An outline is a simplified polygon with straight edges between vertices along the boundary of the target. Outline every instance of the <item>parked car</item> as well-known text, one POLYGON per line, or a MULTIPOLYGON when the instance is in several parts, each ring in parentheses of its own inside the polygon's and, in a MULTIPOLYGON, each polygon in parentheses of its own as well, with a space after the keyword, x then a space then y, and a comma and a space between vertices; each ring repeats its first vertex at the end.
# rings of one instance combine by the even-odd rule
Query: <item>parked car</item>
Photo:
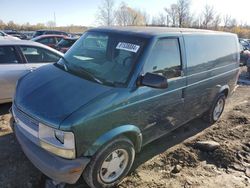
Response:
POLYGON ((0 31, 0 40, 3 39, 8 39, 17 40, 21 40, 19 38, 11 36, 12 35, 9 35, 2 31, 0 31))
POLYGON ((240 42, 240 62, 241 66, 245 66, 250 58, 250 52, 247 47, 244 47, 240 42))
POLYGON ((27 40, 28 40, 32 39, 35 32, 33 31, 22 31, 20 32, 27 36, 27 40))
POLYGON ((84 34, 71 48, 58 63, 45 66, 19 80, 12 109, 15 134, 25 153, 34 165, 55 182, 75 183, 82 175, 90 187, 111 187, 117 184, 129 171, 133 163, 136 153, 140 151, 143 146, 197 117, 204 115, 206 120, 210 123, 216 122, 220 117, 223 111, 226 99, 234 91, 239 71, 239 47, 237 35, 226 33, 190 29, 137 27, 92 28, 84 34))
POLYGON ((55 50, 56 49, 61 52, 64 53, 66 53, 71 46, 76 42, 78 38, 64 38, 55 46, 55 50))
POLYGON ((30 39, 33 41, 41 43, 50 47, 55 48, 58 43, 63 39, 66 38, 65 36, 61 35, 43 35, 30 39))
POLYGON ((7 34, 12 36, 15 37, 16 37, 22 40, 27 40, 28 38, 26 35, 20 32, 13 30, 5 30, 5 34, 6 32, 7 34))
POLYGON ((239 41, 242 46, 247 49, 250 50, 250 43, 245 39, 240 38, 239 41))
POLYGON ((68 36, 68 33, 66 32, 54 30, 39 30, 37 31, 36 31, 33 37, 33 38, 37 37, 41 35, 61 35, 68 36))
POLYGON ((30 41, 16 40, 10 40, 4 39, 6 40, 0 40, 0 104, 8 102, 11 102, 13 94, 15 90, 16 82, 20 77, 30 72, 43 65, 48 65, 46 64, 56 62, 62 57, 62 53, 55 50, 44 45, 34 42, 30 41))

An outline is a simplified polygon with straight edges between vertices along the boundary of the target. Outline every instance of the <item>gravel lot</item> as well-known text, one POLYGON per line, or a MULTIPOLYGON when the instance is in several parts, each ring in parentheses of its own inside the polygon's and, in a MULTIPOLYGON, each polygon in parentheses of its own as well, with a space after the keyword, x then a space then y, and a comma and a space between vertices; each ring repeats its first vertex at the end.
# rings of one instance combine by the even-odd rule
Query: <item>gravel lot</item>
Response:
MULTIPOLYGON (((250 187, 250 91, 250 87, 241 85, 236 92, 227 102, 226 108, 221 119, 215 125, 209 125, 205 123, 200 119, 194 120, 186 125, 146 146, 137 157, 135 163, 131 172, 118 187, 123 188, 137 187, 142 188, 146 187, 155 188, 162 187, 173 188, 177 188, 181 187, 188 188, 204 187, 209 188, 220 187, 237 188, 250 187), (197 144, 198 141, 214 141, 220 145, 211 151, 209 151, 199 148, 197 144)), ((10 104, 0 106, 0 187, 29 187, 44 187, 44 182, 45 178, 28 160, 23 153, 12 132, 9 126, 9 117, 8 110, 10 104)), ((82 180, 75 185, 68 185, 65 187, 87 187, 82 180)))

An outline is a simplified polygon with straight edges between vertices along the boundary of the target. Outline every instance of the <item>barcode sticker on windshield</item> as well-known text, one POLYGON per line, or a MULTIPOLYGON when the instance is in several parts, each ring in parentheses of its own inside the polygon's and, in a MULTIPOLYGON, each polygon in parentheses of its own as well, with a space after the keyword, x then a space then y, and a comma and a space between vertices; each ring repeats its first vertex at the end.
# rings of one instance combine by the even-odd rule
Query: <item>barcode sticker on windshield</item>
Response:
POLYGON ((138 45, 133 44, 129 43, 119 42, 117 46, 116 45, 116 49, 124 50, 132 52, 137 53, 138 49, 139 51, 140 46, 138 45))

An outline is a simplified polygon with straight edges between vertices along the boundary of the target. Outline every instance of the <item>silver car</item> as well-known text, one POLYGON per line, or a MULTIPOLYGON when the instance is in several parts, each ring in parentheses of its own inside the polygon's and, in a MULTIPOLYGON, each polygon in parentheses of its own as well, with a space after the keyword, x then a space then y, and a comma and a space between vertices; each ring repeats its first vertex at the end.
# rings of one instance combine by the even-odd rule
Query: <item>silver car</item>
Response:
POLYGON ((42 44, 31 41, 18 40, 14 40, 0 39, 0 104, 2 103, 11 102, 15 89, 16 81, 22 76, 26 74, 31 71, 33 71, 37 68, 46 64, 51 63, 57 62, 63 55, 63 54, 49 47, 42 44))

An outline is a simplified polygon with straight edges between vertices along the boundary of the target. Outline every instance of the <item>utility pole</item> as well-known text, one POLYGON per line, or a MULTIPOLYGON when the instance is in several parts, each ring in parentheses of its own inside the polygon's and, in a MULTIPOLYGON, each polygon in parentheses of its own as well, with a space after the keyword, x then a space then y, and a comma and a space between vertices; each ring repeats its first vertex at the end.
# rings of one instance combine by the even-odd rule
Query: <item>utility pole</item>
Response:
POLYGON ((54 22, 56 28, 56 15, 54 11, 54 22))

